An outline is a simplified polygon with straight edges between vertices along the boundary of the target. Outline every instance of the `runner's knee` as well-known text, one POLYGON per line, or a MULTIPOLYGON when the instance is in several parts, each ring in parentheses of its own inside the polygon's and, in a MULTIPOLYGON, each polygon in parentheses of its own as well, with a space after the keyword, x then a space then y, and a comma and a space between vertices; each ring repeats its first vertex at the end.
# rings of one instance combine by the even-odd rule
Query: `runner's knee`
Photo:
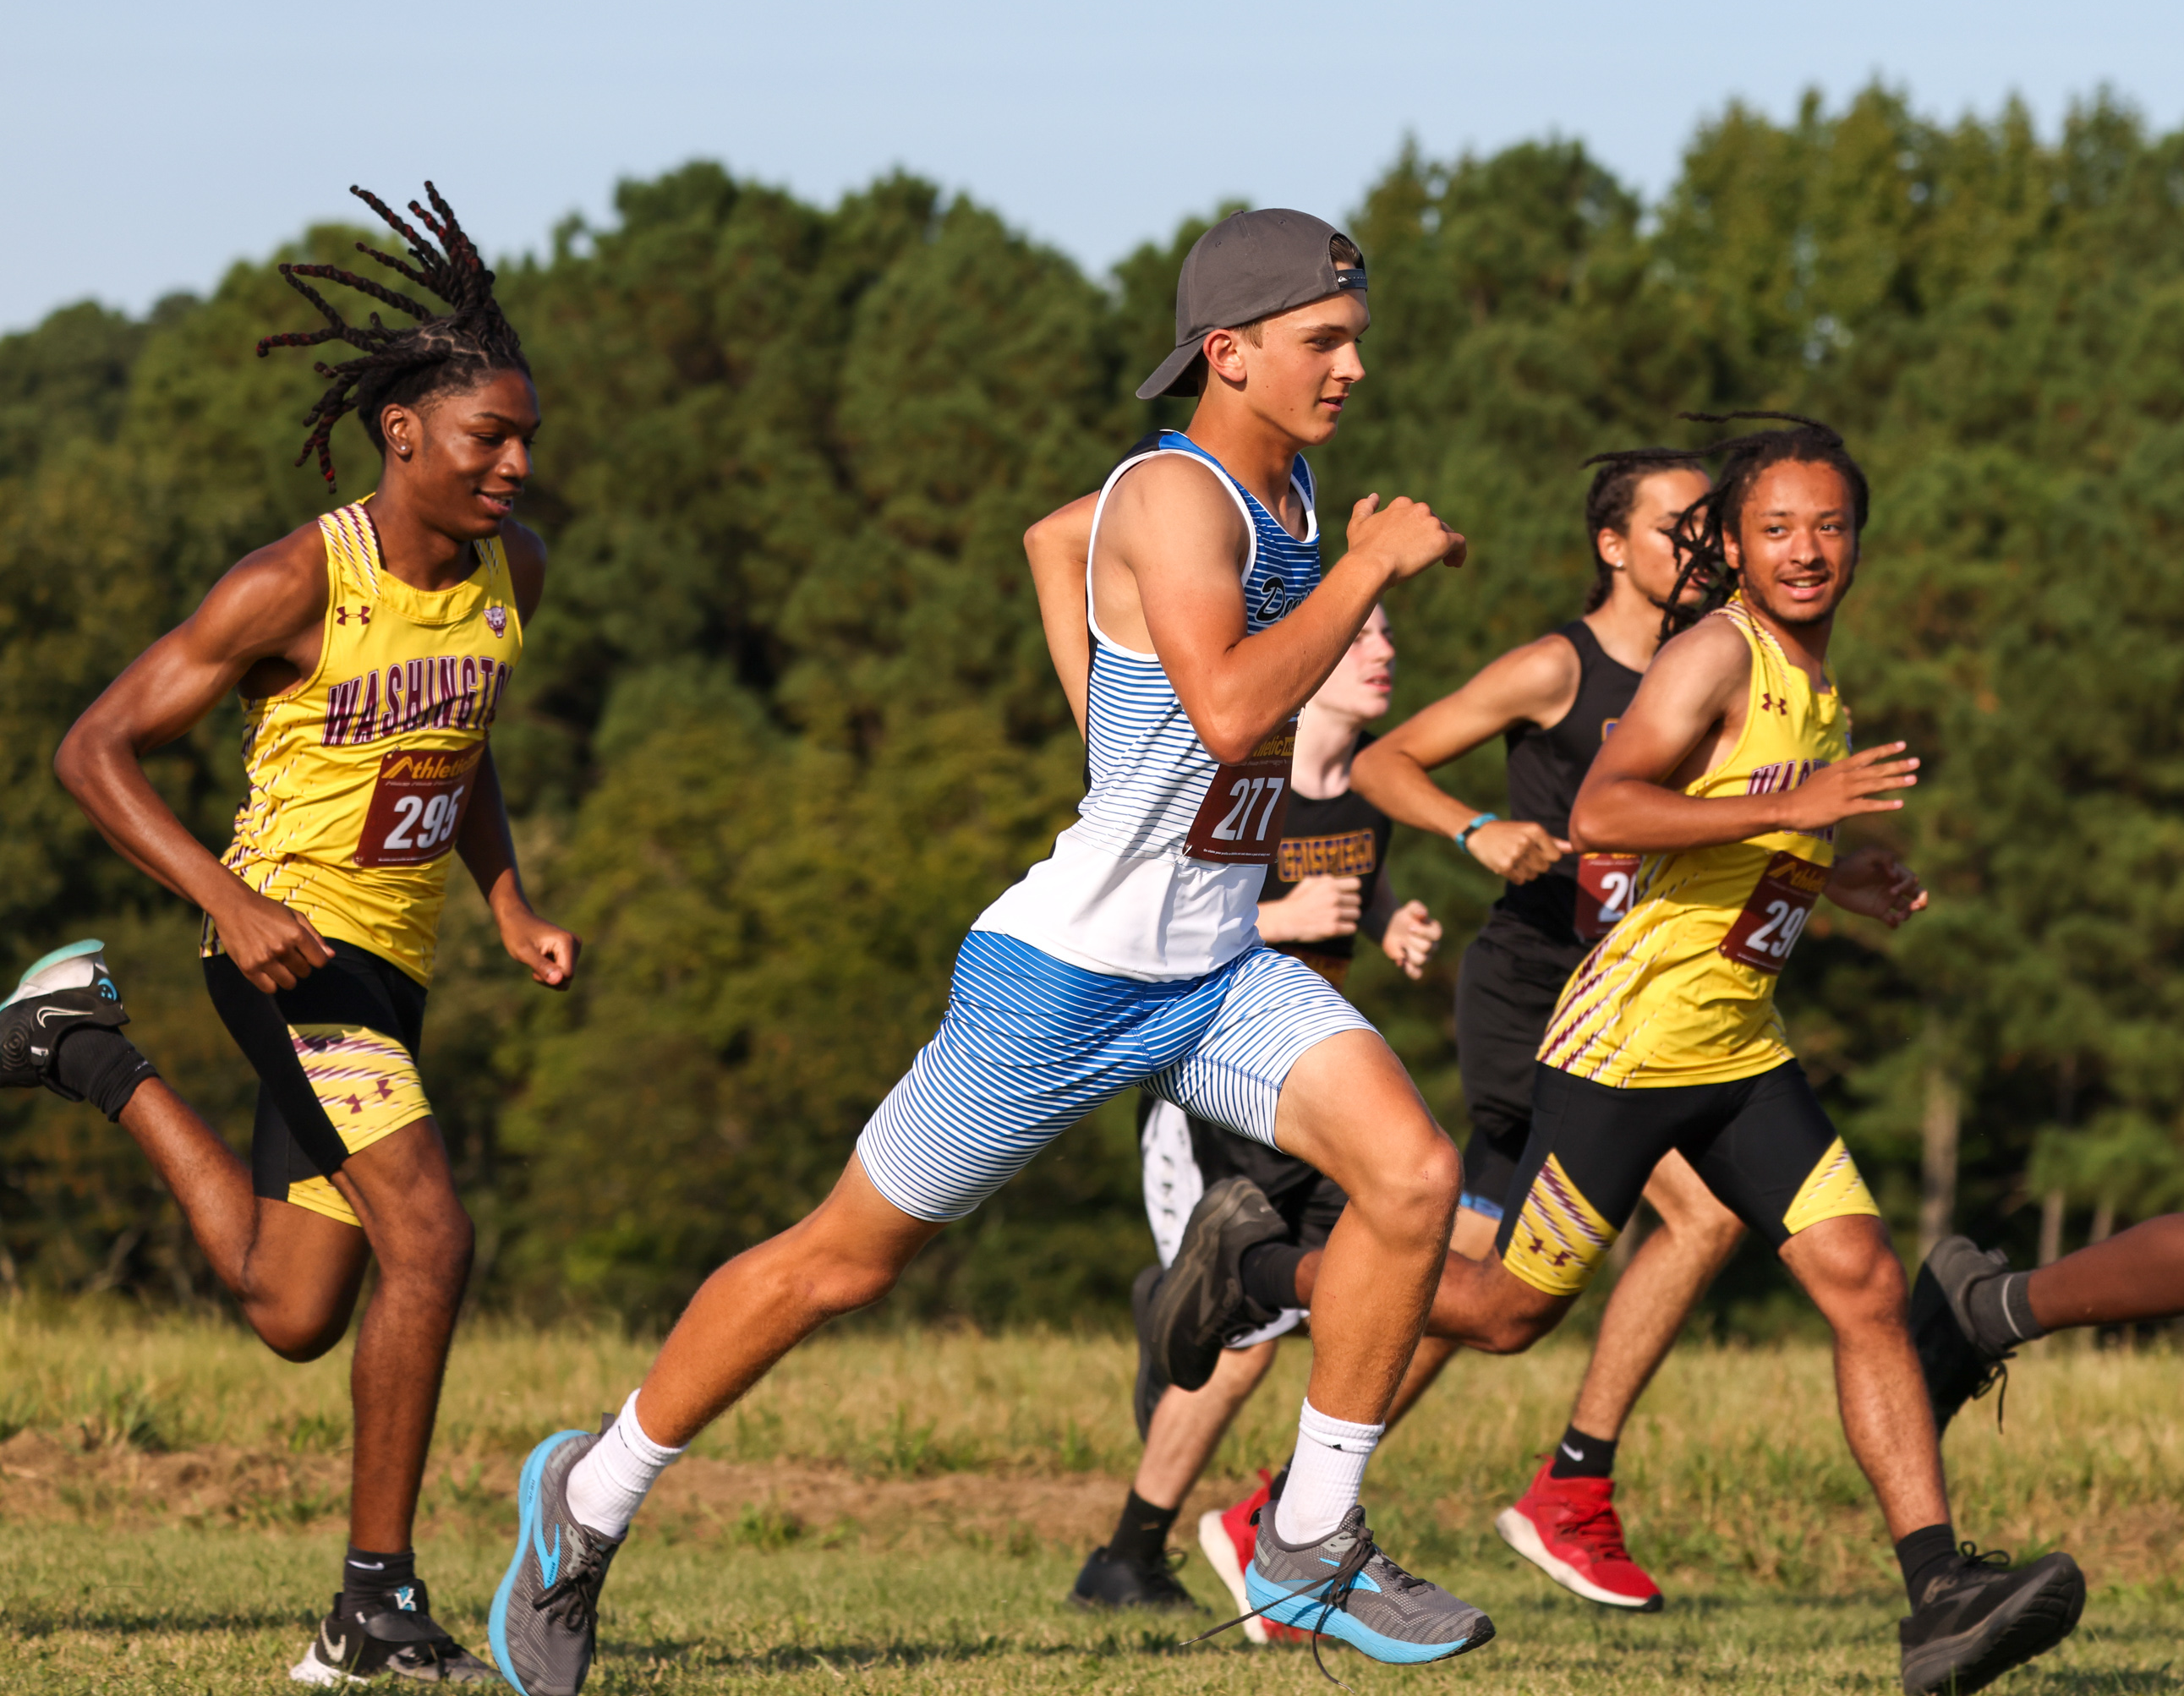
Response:
POLYGON ((1352 1206, 1362 1204, 1381 1229, 1417 1230, 1446 1237, 1461 1190, 1461 1159, 1452 1143, 1428 1122, 1418 1137, 1402 1139, 1397 1147, 1374 1149, 1372 1157, 1360 1165, 1347 1185, 1352 1206))
POLYGON ((1546 1295, 1513 1276, 1504 1281, 1504 1297, 1494 1310, 1474 1322, 1472 1345, 1479 1352, 1500 1356, 1524 1353, 1555 1328, 1568 1303, 1546 1295))
POLYGON ((432 1288, 460 1290, 467 1280, 474 1253, 475 1229, 467 1213, 450 1193, 440 1206, 428 1208, 402 1220, 394 1228, 375 1230, 372 1246, 382 1269, 382 1277, 413 1281, 432 1288))
POLYGON ((1727 1259, 1741 1241, 1744 1226, 1728 1209, 1717 1207, 1706 1209, 1679 1209, 1673 1215, 1663 1215, 1661 1229, 1680 1254, 1714 1265, 1727 1259))
POLYGON ((1874 1326, 1900 1328, 1908 1315, 1908 1288, 1903 1269, 1877 1221, 1846 1219, 1824 1221, 1792 1238, 1784 1251, 1800 1282, 1836 1329, 1874 1326))
POLYGON ((343 1340, 354 1308, 354 1294, 331 1303, 305 1294, 272 1300, 255 1299, 244 1304, 245 1315, 257 1337, 276 1355, 293 1364, 309 1364, 323 1357, 343 1340))
POLYGON ((900 1269, 889 1263, 857 1257, 828 1255, 809 1259, 792 1275, 795 1290, 806 1310, 816 1313, 822 1320, 842 1316, 879 1302, 894 1287, 900 1269))

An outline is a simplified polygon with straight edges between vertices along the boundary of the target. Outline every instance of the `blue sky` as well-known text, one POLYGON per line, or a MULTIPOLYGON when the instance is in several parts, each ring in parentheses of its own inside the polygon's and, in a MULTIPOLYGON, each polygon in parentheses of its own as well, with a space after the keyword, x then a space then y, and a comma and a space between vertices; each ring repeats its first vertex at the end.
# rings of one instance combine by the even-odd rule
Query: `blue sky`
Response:
POLYGON ((359 181, 398 203, 432 175, 490 253, 537 249, 569 211, 604 218, 615 181, 705 156, 823 203, 898 164, 972 196, 1095 270, 1227 197, 1342 215, 1410 136, 1435 157, 1554 133, 1582 137, 1602 161, 1649 194, 1666 185, 1695 126, 1736 97, 1783 117, 1809 86, 1837 102, 1878 75, 1945 120, 2021 95, 2049 134, 2070 103, 2108 85, 2163 130, 2184 123, 2184 8, 2143 3, 1844 0, 1810 8, 1566 3, 1151 3, 1123 0, 1070 8, 983 0, 705 6, 670 0, 473 8, 281 5, 210 0, 189 7, 76 0, 11 17, 0 118, 10 241, 0 262, 0 330, 25 327, 57 305, 89 296, 136 310, 173 288, 206 289, 234 259, 261 257, 313 220, 348 214, 347 184, 359 181))

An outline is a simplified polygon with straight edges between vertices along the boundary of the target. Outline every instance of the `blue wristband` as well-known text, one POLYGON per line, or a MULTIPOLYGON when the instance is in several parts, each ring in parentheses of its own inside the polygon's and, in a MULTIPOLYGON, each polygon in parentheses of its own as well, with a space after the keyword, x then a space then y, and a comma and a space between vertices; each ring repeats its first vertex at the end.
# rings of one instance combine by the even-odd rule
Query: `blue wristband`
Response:
POLYGON ((1468 837, 1481 826, 1499 820, 1499 815, 1490 812, 1483 812, 1475 815, 1454 836, 1453 840, 1459 848, 1469 854, 1468 837))

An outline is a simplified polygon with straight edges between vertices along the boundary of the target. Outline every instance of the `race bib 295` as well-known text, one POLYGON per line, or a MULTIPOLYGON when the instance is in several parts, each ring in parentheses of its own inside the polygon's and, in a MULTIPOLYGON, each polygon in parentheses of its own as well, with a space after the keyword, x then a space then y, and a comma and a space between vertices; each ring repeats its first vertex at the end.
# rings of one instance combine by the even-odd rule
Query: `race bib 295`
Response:
POLYGON ((354 859, 360 867, 421 866, 437 859, 453 848, 486 745, 482 742, 469 748, 455 750, 394 750, 384 754, 354 859))

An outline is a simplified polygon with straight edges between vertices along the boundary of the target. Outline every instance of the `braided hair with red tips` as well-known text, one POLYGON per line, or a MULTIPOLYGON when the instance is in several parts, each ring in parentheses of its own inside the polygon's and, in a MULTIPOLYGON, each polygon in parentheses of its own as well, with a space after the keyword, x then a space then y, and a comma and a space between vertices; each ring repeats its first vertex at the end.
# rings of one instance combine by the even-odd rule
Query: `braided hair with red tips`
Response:
POLYGON ((1585 464, 1652 469, 1718 456, 1723 462, 1715 484, 1688 512, 1674 538, 1681 565, 1663 614, 1660 638, 1664 641, 1727 602, 1736 588, 1736 570, 1728 561, 1724 537, 1739 534, 1745 503, 1762 471, 1783 462, 1827 465, 1841 475, 1852 497, 1854 533, 1862 535, 1869 514, 1869 481, 1837 431, 1819 420, 1780 411, 1736 411, 1723 414, 1682 413, 1680 419, 1716 425, 1741 420, 1774 420, 1791 427, 1751 432, 1693 449, 1645 448, 1597 456, 1585 464), (1702 591, 1696 601, 1685 604, 1684 592, 1695 582, 1702 591))
POLYGON ((530 372, 517 336, 493 296, 494 277, 434 184, 425 185, 432 211, 412 201, 408 209, 438 244, 437 247, 374 194, 354 185, 350 189, 407 243, 410 263, 359 242, 356 247, 450 308, 440 314, 370 278, 328 264, 281 264, 279 273, 326 319, 326 328, 269 336, 256 343, 259 358, 281 347, 313 347, 337 340, 359 350, 359 356, 335 364, 320 361, 314 368, 330 384, 302 420, 310 428, 295 464, 300 466, 315 453, 330 490, 336 485, 330 436, 339 419, 354 410, 376 448, 385 453, 382 414, 389 404, 415 405, 440 393, 471 388, 493 371, 530 372), (420 320, 414 325, 388 329, 375 310, 364 328, 347 322, 306 278, 340 283, 420 320))

